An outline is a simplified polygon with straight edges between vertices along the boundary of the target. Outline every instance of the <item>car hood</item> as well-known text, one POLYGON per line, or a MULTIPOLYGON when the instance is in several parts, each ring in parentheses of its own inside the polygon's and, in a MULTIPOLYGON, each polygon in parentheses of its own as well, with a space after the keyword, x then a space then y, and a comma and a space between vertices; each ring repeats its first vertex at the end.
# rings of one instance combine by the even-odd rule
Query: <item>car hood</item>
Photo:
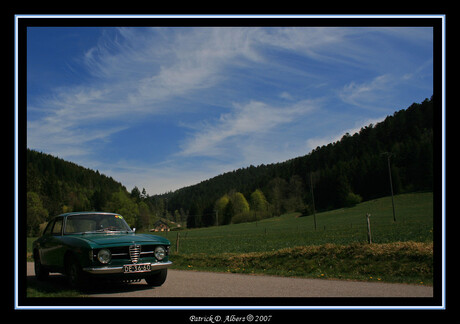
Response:
POLYGON ((126 234, 83 234, 80 238, 85 240, 90 243, 102 246, 111 246, 132 244, 136 243, 137 244, 141 243, 144 244, 157 244, 170 245, 170 242, 166 239, 162 237, 154 235, 144 234, 139 234, 130 233, 126 234))

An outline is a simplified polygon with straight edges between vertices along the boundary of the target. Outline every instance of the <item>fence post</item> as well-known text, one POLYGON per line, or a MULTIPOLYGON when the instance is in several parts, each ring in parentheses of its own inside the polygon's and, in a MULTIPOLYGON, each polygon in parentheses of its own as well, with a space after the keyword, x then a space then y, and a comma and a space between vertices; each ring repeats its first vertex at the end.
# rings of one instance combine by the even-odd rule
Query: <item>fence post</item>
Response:
POLYGON ((178 230, 177 234, 176 243, 176 253, 180 252, 179 251, 179 243, 180 237, 180 233, 178 230))
POLYGON ((368 213, 366 214, 367 226, 367 233, 368 243, 370 244, 372 243, 371 232, 370 218, 370 214, 368 213))

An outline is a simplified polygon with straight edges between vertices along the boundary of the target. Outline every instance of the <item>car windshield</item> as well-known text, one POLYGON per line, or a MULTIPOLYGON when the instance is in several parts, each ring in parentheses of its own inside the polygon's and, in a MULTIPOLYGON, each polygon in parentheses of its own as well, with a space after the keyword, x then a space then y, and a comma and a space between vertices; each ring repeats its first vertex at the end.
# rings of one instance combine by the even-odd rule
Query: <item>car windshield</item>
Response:
POLYGON ((113 214, 86 214, 82 215, 76 215, 68 216, 66 221, 65 230, 64 234, 91 233, 123 232, 131 232, 130 228, 121 215, 113 214))

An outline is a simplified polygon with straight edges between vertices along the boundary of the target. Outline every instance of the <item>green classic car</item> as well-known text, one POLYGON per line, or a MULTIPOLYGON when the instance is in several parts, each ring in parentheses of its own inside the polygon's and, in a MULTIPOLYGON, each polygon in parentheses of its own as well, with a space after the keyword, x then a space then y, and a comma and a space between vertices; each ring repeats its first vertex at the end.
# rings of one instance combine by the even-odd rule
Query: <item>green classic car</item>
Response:
POLYGON ((59 272, 67 275, 71 286, 76 288, 86 286, 93 278, 110 280, 137 281, 144 279, 150 286, 160 286, 165 282, 167 275, 167 268, 173 263, 168 260, 170 244, 168 240, 162 237, 148 234, 136 234, 128 225, 122 216, 115 213, 93 212, 78 212, 59 215, 49 222, 42 236, 33 243, 33 253, 36 277, 40 280, 46 279, 50 272, 59 272))

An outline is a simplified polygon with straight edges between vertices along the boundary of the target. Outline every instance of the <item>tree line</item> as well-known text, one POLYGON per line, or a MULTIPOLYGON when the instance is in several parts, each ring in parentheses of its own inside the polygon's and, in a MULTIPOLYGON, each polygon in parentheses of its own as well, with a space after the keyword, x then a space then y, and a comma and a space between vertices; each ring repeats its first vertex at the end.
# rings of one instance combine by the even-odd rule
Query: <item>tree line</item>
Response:
POLYGON ((423 190, 433 190, 433 136, 434 105, 432 97, 395 113, 376 125, 370 124, 354 134, 345 134, 339 141, 318 147, 306 155, 283 162, 266 165, 251 166, 222 174, 198 184, 160 195, 149 196, 144 189, 140 190, 136 187, 129 193, 121 183, 100 173, 50 155, 27 149, 27 234, 33 236, 37 235, 42 224, 54 216, 64 212, 81 211, 106 211, 121 213, 132 227, 148 230, 160 218, 185 225, 191 228, 252 221, 280 215, 286 212, 297 211, 307 215, 313 212, 313 208, 318 211, 351 206, 359 202, 389 195, 388 155, 390 155, 391 173, 395 194, 423 190))

